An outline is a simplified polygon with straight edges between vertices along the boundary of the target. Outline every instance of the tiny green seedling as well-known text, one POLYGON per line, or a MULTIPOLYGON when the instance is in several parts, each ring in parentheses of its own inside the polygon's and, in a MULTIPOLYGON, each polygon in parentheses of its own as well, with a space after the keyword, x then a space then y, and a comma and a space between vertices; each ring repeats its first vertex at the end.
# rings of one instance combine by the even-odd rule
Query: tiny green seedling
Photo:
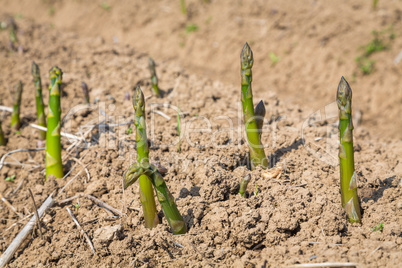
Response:
POLYGON ((270 52, 269 55, 271 62, 272 66, 273 66, 277 63, 278 63, 280 59, 274 52, 270 52))
POLYGON ((179 107, 177 109, 177 116, 178 132, 179 139, 178 148, 178 152, 182 151, 181 150, 181 129, 180 122, 179 107))
POLYGON ((188 24, 186 27, 186 33, 189 34, 189 33, 198 31, 199 28, 198 25, 194 24, 188 24))
POLYGON ((255 184, 254 195, 255 196, 257 196, 258 192, 258 188, 257 184, 255 184))
POLYGON ((127 130, 127 134, 130 135, 134 132, 133 131, 132 127, 129 127, 127 130))
POLYGON ((77 209, 81 208, 80 207, 80 204, 78 203, 73 205, 75 206, 74 207, 77 209))
POLYGON ((16 177, 16 175, 12 175, 12 176, 7 177, 6 176, 5 181, 14 182, 14 181, 16 177))
POLYGON ((103 9, 107 11, 110 10, 111 6, 107 3, 105 2, 103 2, 100 4, 103 9))
POLYGON ((372 232, 376 232, 381 233, 383 230, 383 223, 379 223, 378 225, 373 228, 372 227, 372 232))

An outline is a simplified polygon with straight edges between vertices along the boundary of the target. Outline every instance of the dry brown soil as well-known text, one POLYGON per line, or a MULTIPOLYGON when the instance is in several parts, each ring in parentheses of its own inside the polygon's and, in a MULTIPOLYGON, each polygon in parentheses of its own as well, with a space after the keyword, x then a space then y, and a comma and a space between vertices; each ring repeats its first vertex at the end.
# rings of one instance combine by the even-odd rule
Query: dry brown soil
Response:
MULTIPOLYGON (((11 106, 11 88, 21 79, 24 84, 21 133, 17 134, 10 130, 10 113, 1 111, 4 131, 9 140, 8 145, 0 148, 0 156, 15 149, 44 147, 38 141, 38 131, 28 125, 36 122, 33 82, 29 70, 33 59, 40 65, 44 87, 48 80, 47 70, 57 64, 64 71, 62 106, 64 121, 62 131, 85 137, 86 142, 74 147, 74 139, 62 139, 65 172, 72 171, 65 179, 44 179, 44 151, 14 153, 5 159, 0 171, 0 192, 18 212, 13 212, 4 202, 0 202, 0 252, 4 252, 34 211, 28 189, 32 190, 38 207, 54 191, 58 192, 69 181, 76 177, 55 200, 60 201, 81 193, 92 195, 122 212, 124 216, 118 217, 84 197, 62 204, 56 203, 41 220, 42 240, 37 229, 26 239, 9 263, 8 267, 208 267, 285 267, 300 263, 353 262, 362 267, 398 267, 402 260, 402 151, 401 82, 402 62, 394 63, 402 47, 402 1, 379 1, 378 10, 372 10, 369 1, 243 1, 188 1, 188 16, 181 15, 178 1, 107 1, 110 10, 101 7, 102 1, 35 1, 0 1, 0 22, 13 15, 19 27, 18 36, 24 52, 10 52, 8 45, 8 31, 0 31, 0 105, 11 106), (188 235, 173 236, 161 211, 161 225, 152 230, 145 230, 137 184, 122 192, 121 181, 124 170, 136 160, 134 135, 127 132, 133 117, 132 103, 124 98, 138 83, 142 88, 147 98, 148 135, 151 141, 150 159, 168 168, 165 179, 189 228, 188 235), (336 109, 333 102, 337 85, 342 74, 349 80, 354 94, 355 140, 355 156, 363 218, 361 226, 349 224, 340 204, 336 109), (255 102, 263 98, 267 111, 262 138, 272 166, 283 167, 284 171, 279 178, 265 179, 263 170, 249 171, 239 101, 239 51, 246 40, 254 51, 254 89, 255 102), (391 24, 395 37, 387 40, 388 48, 369 57, 376 61, 373 73, 363 76, 354 59, 362 53, 361 48, 373 39, 371 31, 389 29, 391 24), (147 66, 148 55, 155 57, 163 99, 152 97, 147 66), (70 208, 94 244, 95 256, 65 208, 70 208), (237 194, 240 180, 250 172, 252 177, 245 199, 237 194), (83 80, 89 85, 92 106, 85 107, 80 85, 83 80), (181 114, 181 151, 178 152, 177 107, 181 114), (186 33, 186 26, 193 23, 199 26, 198 31, 186 33), (269 56, 270 51, 280 60, 274 65, 269 56), (382 232, 372 231, 380 223, 384 223, 382 232), (16 174, 14 183, 4 180, 16 174)), ((44 101, 48 102, 48 92, 44 89, 44 101)))

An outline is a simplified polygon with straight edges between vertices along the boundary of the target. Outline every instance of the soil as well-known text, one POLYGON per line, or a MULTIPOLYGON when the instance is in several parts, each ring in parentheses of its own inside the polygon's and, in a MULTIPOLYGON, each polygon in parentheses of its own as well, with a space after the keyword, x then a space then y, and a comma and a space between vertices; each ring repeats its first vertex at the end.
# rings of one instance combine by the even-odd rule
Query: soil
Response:
MULTIPOLYGON (((177 1, 108 1, 109 10, 98 1, 34 1, 1 1, 0 21, 6 21, 10 14, 16 16, 21 52, 11 52, 8 46, 8 31, 0 31, 0 105, 11 106, 11 90, 19 79, 24 83, 21 114, 22 128, 19 134, 10 131, 10 113, 2 112, 3 129, 9 140, 7 146, 0 147, 0 156, 15 149, 44 147, 38 142, 39 132, 29 125, 36 123, 34 93, 30 67, 33 60, 40 66, 44 88, 48 81, 47 70, 56 64, 63 69, 62 131, 86 138, 84 143, 77 144, 75 139, 62 138, 65 174, 72 171, 65 179, 44 178, 44 151, 14 153, 6 158, 0 170, 0 191, 18 212, 13 212, 4 202, 0 203, 0 252, 4 252, 34 211, 28 188, 32 191, 38 207, 51 194, 66 186, 64 192, 56 196, 57 203, 47 211, 41 222, 42 240, 37 229, 26 239, 9 263, 7 267, 129 267, 262 267, 282 267, 301 263, 352 262, 364 267, 398 267, 402 260, 402 124, 401 117, 402 91, 400 87, 402 63, 393 63, 402 46, 401 1, 379 1, 379 7, 373 11, 367 1, 321 3, 314 1, 188 1, 188 15, 182 15, 177 1), (136 161, 135 134, 130 132, 134 113, 131 99, 134 85, 140 85, 147 99, 147 123, 151 162, 158 162, 167 168, 165 179, 189 228, 188 235, 173 236, 162 213, 158 213, 162 223, 152 230, 145 229, 137 183, 122 192, 123 171, 136 161), (337 109, 333 98, 341 75, 345 75, 353 90, 355 161, 359 181, 358 188, 363 213, 362 224, 349 224, 340 203, 339 187, 337 109), (259 169, 251 172, 247 166, 248 150, 243 130, 239 88, 239 53, 245 40, 249 42, 254 53, 253 86, 255 104, 262 98, 267 108, 262 137, 273 170, 284 169, 277 177, 267 178, 266 171, 259 169), (363 76, 354 59, 362 53, 360 47, 372 41, 371 30, 383 31, 391 25, 396 37, 388 40, 388 49, 369 56, 376 61, 373 73, 363 76), (148 67, 148 55, 154 56, 163 99, 152 97, 148 67), (60 201, 80 194, 92 195, 123 213, 121 218, 83 197, 64 203, 60 201), (93 242, 96 252, 94 256, 84 237, 67 212, 68 206, 93 242), (238 195, 239 183, 246 174, 252 174, 245 198, 238 195), (83 80, 90 88, 91 106, 85 106, 81 86, 83 80), (186 33, 186 24, 198 24, 199 31, 186 33), (181 131, 180 152, 177 116, 179 108, 181 131), (275 65, 269 57, 271 51, 280 58, 275 65), (373 231, 381 222, 383 231, 373 231), (14 182, 4 180, 16 174, 14 182)), ((45 104, 49 93, 44 90, 45 104)))

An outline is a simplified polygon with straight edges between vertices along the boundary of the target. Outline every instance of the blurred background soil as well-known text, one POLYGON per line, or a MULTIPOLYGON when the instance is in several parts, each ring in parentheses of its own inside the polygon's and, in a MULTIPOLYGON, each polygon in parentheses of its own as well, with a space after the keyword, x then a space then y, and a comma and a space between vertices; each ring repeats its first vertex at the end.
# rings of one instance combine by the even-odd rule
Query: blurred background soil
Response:
POLYGON ((362 124, 374 130, 372 134, 384 138, 402 139, 402 4, 401 0, 389 1, 379 1, 376 10, 372 5, 373 1, 362 0, 348 1, 322 1, 308 0, 294 1, 248 0, 186 0, 187 15, 182 15, 179 0, 110 0, 102 1, 76 0, 72 1, 54 0, 26 0, 16 1, 0 0, 1 10, 11 15, 32 18, 37 22, 46 23, 58 29, 75 32, 82 36, 102 37, 108 43, 117 42, 130 45, 138 50, 149 54, 159 61, 175 60, 190 72, 231 84, 239 84, 239 55, 243 44, 247 41, 254 52, 255 62, 253 70, 255 95, 258 100, 263 91, 277 94, 282 101, 298 104, 303 108, 305 117, 335 101, 335 91, 341 76, 345 76, 351 85, 354 96, 354 107, 362 124), (363 56, 376 38, 385 46, 367 57, 363 56), (356 61, 357 56, 361 58, 361 67, 356 61), (362 74, 368 69, 369 74, 362 74))

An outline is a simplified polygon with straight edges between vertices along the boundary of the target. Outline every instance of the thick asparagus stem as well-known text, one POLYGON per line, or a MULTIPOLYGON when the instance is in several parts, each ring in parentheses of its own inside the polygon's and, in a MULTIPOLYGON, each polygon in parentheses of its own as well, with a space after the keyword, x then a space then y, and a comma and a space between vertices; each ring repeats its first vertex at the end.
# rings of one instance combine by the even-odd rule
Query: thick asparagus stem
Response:
POLYGON ((250 183, 251 176, 252 175, 248 174, 241 180, 239 192, 242 197, 243 197, 245 192, 246 192, 249 181, 250 183))
POLYGON ((5 146, 6 144, 6 140, 4 136, 4 134, 2 130, 2 124, 0 120, 0 146, 5 146))
MULTIPOLYGON (((149 147, 147 139, 146 129, 145 106, 145 102, 143 92, 138 85, 134 92, 133 101, 133 105, 135 113, 134 123, 136 127, 137 163, 148 163, 149 159, 149 147)), ((144 175, 139 177, 140 191, 140 198, 143 209, 144 216, 145 222, 145 226, 150 229, 154 227, 159 223, 152 184, 148 177, 144 175)))
POLYGON ((62 82, 62 70, 56 66, 50 70, 50 77, 51 83, 49 86, 49 101, 48 114, 47 118, 48 122, 46 136, 46 177, 53 174, 57 178, 62 178, 64 174, 63 175, 63 170, 61 154, 61 150, 60 121, 61 117, 60 94, 60 89, 62 82))
POLYGON ((20 116, 21 100, 23 88, 23 85, 21 81, 19 81, 17 85, 15 87, 13 98, 13 110, 11 120, 11 128, 16 131, 18 131, 20 128, 20 116))
MULTIPOLYGON (((44 106, 42 94, 42 87, 40 75, 40 70, 38 66, 34 61, 32 64, 32 73, 34 81, 36 92, 35 90, 36 104, 37 115, 38 121, 38 125, 44 127, 46 127, 45 109, 44 106)), ((46 137, 46 131, 45 131, 40 130, 40 139, 45 141, 46 137)))
POLYGON ((161 96, 159 90, 158 83, 158 79, 156 73, 155 67, 155 63, 153 59, 150 56, 149 59, 149 68, 151 76, 151 80, 152 86, 153 91, 156 97, 160 98, 161 96))
POLYGON ((264 149, 262 145, 260 140, 260 136, 263 118, 263 114, 265 114, 265 106, 263 110, 259 103, 256 108, 258 112, 258 116, 256 119, 255 115, 253 103, 252 89, 251 85, 252 81, 252 71, 251 69, 253 65, 253 54, 248 44, 246 43, 243 48, 240 56, 241 60, 241 79, 242 91, 241 98, 243 109, 244 120, 247 137, 248 142, 250 150, 250 154, 251 168, 254 169, 260 164, 263 168, 268 168, 268 161, 265 154, 264 149))
POLYGON ((359 199, 357 193, 357 178, 354 166, 353 134, 353 126, 351 114, 352 91, 346 80, 342 77, 337 90, 337 102, 339 113, 340 146, 339 150, 340 170, 341 198, 342 204, 348 216, 349 222, 360 222, 361 218, 359 199))
POLYGON ((86 104, 90 104, 89 93, 88 87, 86 83, 84 82, 82 82, 81 86, 83 91, 86 103, 86 104))
POLYGON ((123 184, 125 189, 132 184, 141 176, 146 176, 152 183, 156 190, 157 196, 165 215, 168 222, 174 234, 183 234, 187 232, 187 227, 181 215, 176 206, 174 198, 171 193, 170 193, 162 176, 159 172, 156 166, 146 163, 138 164, 136 163, 129 168, 124 175, 123 180, 123 184))

